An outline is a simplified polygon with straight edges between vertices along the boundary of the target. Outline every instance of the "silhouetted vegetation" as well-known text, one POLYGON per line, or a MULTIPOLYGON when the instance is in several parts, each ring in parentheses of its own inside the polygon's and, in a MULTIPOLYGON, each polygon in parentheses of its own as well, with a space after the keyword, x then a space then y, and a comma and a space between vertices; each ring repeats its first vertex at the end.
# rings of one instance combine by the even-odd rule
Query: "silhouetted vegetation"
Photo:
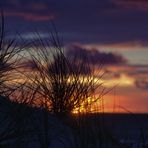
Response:
POLYGON ((59 39, 58 34, 55 30, 55 33, 51 33, 51 37, 50 37, 48 42, 44 42, 40 37, 38 41, 38 46, 34 45, 34 50, 30 52, 31 57, 30 61, 34 68, 34 71, 30 74, 28 76, 30 83, 29 87, 33 90, 37 92, 41 99, 42 105, 48 110, 56 114, 64 114, 71 113, 75 110, 80 111, 82 108, 87 111, 93 103, 99 100, 104 94, 104 88, 101 90, 99 96, 95 95, 96 91, 99 87, 101 89, 101 83, 99 83, 99 79, 104 75, 99 74, 97 79, 93 74, 93 68, 90 66, 88 58, 81 55, 81 61, 76 58, 75 56, 74 60, 70 60, 65 56, 63 47, 59 39))
POLYGON ((14 89, 15 83, 17 81, 13 81, 16 79, 17 75, 14 74, 16 74, 15 71, 18 66, 19 60, 20 60, 18 54, 19 56, 19 51, 20 53, 23 49, 23 46, 18 46, 17 38, 12 39, 8 39, 7 37, 8 33, 5 28, 4 16, 2 15, 0 22, 0 94, 9 95, 15 88, 14 89), (12 73, 13 71, 13 75, 12 73))

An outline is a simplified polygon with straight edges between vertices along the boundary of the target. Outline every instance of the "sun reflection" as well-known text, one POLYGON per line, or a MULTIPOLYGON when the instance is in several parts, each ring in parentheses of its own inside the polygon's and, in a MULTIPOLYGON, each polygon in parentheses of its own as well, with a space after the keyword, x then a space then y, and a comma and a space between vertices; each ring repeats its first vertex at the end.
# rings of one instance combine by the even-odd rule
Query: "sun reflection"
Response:
POLYGON ((87 101, 85 101, 80 105, 81 106, 76 108, 71 112, 75 114, 82 113, 89 113, 87 112, 91 113, 100 112, 104 112, 104 104, 103 106, 104 103, 103 98, 101 98, 96 101, 95 102, 96 98, 94 97, 89 97, 85 100, 87 101))

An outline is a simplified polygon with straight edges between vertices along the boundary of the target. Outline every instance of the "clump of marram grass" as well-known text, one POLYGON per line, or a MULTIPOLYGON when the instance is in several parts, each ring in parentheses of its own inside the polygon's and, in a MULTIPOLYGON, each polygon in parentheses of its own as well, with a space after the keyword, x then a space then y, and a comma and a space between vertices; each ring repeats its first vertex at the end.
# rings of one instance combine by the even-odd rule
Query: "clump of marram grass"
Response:
POLYGON ((93 74, 93 69, 90 64, 88 58, 81 54, 81 60, 75 56, 74 60, 69 59, 65 55, 62 44, 60 40, 57 32, 55 30, 54 34, 52 31, 50 37, 48 41, 44 41, 39 37, 37 44, 38 45, 34 44, 34 50, 30 50, 31 62, 32 67, 34 67, 34 71, 30 72, 28 76, 30 82, 29 86, 32 90, 36 91, 38 96, 40 96, 40 102, 42 102, 42 106, 50 111, 55 114, 64 114, 71 113, 74 111, 80 112, 83 110, 87 111, 93 103, 101 99, 105 92, 103 87, 98 95, 95 95, 96 91, 103 85, 98 80, 103 76, 100 74, 97 79, 93 74))

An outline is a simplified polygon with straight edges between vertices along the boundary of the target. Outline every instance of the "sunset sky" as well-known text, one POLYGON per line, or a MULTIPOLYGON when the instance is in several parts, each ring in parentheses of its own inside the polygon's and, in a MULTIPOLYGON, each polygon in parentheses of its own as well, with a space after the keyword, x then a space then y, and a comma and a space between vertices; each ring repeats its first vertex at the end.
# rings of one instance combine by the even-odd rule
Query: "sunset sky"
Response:
MULTIPOLYGON (((92 64, 96 66, 103 63, 107 76, 104 80, 104 87, 110 88, 118 84, 116 88, 104 97, 106 109, 108 111, 113 111, 113 104, 120 106, 132 112, 148 113, 148 18, 148 0, 0 0, 0 9, 4 11, 6 26, 9 31, 8 38, 13 38, 15 33, 20 33, 26 42, 36 37, 33 32, 37 30, 45 41, 48 37, 48 32, 50 28, 50 21, 54 22, 64 41, 64 45, 70 49, 68 56, 72 56, 73 52, 84 52, 93 59, 92 64)), ((126 110, 116 107, 115 112, 122 112, 126 110)))

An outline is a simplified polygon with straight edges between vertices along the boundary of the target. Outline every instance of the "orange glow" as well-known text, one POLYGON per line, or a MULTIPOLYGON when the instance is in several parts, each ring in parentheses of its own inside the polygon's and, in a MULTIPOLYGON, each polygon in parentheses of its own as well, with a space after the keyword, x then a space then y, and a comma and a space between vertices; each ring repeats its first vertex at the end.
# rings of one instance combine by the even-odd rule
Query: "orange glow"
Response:
MULTIPOLYGON (((108 90, 109 90, 115 87, 113 86, 117 86, 116 88, 118 89, 115 95, 113 93, 114 90, 113 90, 101 98, 100 98, 98 102, 91 104, 91 102, 92 101, 93 103, 93 95, 92 98, 90 98, 86 99, 88 103, 92 105, 89 106, 86 108, 85 101, 85 103, 82 103, 80 108, 76 108, 73 112, 73 113, 86 112, 110 112, 110 113, 114 112, 119 113, 123 113, 127 112, 124 108, 132 112, 144 113, 148 112, 147 105, 147 99, 148 93, 147 91, 142 89, 136 88, 135 83, 137 77, 131 76, 133 77, 131 77, 126 74, 127 73, 121 72, 125 70, 124 67, 123 68, 119 74, 118 76, 113 76, 106 78, 101 78, 100 80, 99 76, 95 75, 92 79, 94 82, 95 83, 100 84, 108 90)), ((15 80, 12 82, 11 80, 11 85, 19 83, 20 84, 28 81, 29 83, 32 82, 26 79, 26 78, 22 76, 20 77, 17 75, 15 80)), ((87 76, 81 76, 83 77, 79 77, 79 81, 83 83, 87 83, 87 76)), ((110 67, 114 72, 118 72, 119 69, 117 69, 114 67, 110 67)), ((73 82, 72 78, 68 78, 68 83, 72 83, 73 82)), ((96 98, 97 96, 97 92, 99 96, 99 91, 98 93, 96 89, 96 98)), ((31 74, 32 76, 32 72, 28 72, 31 74)), ((145 80, 147 77, 148 76, 145 76, 145 80)), ((40 103, 38 104, 41 104, 41 100, 40 103)), ((46 81, 47 83, 49 82, 47 81, 46 81)))
POLYGON ((104 86, 108 87, 112 87, 116 85, 123 87, 132 86, 134 86, 134 79, 124 74, 121 74, 119 78, 113 78, 105 81, 104 86))

